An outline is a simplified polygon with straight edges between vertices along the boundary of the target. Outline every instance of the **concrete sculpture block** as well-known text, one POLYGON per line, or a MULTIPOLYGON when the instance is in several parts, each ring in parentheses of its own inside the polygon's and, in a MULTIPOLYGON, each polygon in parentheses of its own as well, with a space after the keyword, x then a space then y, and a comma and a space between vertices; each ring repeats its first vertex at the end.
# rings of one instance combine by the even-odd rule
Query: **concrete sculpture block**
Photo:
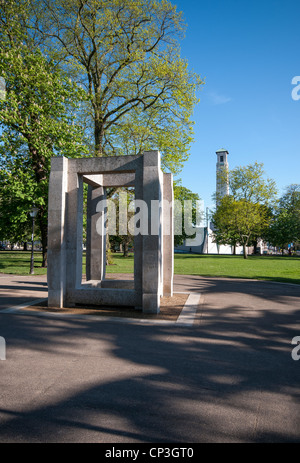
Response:
POLYGON ((119 306, 133 306, 146 313, 158 313, 160 309, 160 297, 173 295, 173 257, 174 252, 173 225, 173 185, 172 174, 163 173, 160 166, 160 153, 156 151, 149 151, 140 156, 125 156, 69 159, 62 157, 52 158, 49 187, 48 254, 48 305, 52 307, 71 307, 77 304, 85 304, 119 306), (134 235, 134 281, 119 281, 105 280, 106 255, 106 187, 134 186, 135 192, 135 202, 139 215, 134 235), (86 280, 82 282, 83 216, 83 183, 88 183, 87 214, 86 280))

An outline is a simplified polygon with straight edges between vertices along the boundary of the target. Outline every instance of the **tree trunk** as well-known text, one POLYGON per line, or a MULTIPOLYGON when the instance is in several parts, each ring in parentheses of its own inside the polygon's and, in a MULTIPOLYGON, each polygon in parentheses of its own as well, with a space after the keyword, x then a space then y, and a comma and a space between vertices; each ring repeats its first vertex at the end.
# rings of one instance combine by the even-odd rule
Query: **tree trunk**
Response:
POLYGON ((247 254, 247 248, 246 244, 243 244, 243 255, 244 259, 247 259, 248 255, 247 254))
POLYGON ((111 264, 110 245, 109 235, 107 231, 106 233, 105 250, 106 256, 105 254, 106 265, 110 265, 111 264))
POLYGON ((257 240, 255 240, 254 245, 254 250, 253 252, 256 256, 257 250, 257 244, 258 244, 257 240))
POLYGON ((47 247, 43 246, 42 249, 42 266, 43 268, 47 268, 47 247))
POLYGON ((123 245, 123 255, 124 257, 128 257, 128 245, 129 244, 125 243, 123 245))
POLYGON ((23 244, 23 250, 26 251, 28 250, 28 244, 29 243, 25 242, 23 244))
POLYGON ((95 144, 95 156, 99 156, 99 157, 103 155, 103 140, 104 134, 103 121, 99 119, 99 117, 96 113, 95 116, 94 134, 95 144))
MULTIPOLYGON (((39 184, 43 182, 47 179, 47 175, 45 167, 45 157, 41 154, 39 152, 31 142, 30 136, 27 136, 28 142, 29 151, 30 151, 33 163, 33 169, 35 173, 37 184, 39 184)), ((42 249, 42 257, 43 255, 42 266, 43 268, 47 268, 47 244, 48 228, 48 224, 47 217, 44 216, 45 212, 44 207, 39 207, 38 221, 41 235, 42 249)), ((46 208, 47 211, 47 205, 46 208)))
POLYGON ((42 217, 41 217, 39 221, 39 226, 41 235, 42 251, 42 266, 43 268, 47 268, 47 242, 48 230, 47 223, 44 223, 44 221, 42 217))

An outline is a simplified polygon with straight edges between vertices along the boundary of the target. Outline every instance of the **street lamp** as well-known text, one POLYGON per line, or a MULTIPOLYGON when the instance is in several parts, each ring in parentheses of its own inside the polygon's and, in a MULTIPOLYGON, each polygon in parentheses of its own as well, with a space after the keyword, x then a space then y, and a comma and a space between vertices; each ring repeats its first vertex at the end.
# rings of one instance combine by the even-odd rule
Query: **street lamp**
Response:
POLYGON ((34 232, 35 218, 38 212, 38 208, 33 206, 29 213, 29 214, 32 219, 32 235, 31 239, 32 245, 31 253, 30 270, 30 274, 34 274, 34 232))
POLYGON ((208 250, 209 244, 209 211, 210 213, 209 207, 206 207, 206 219, 207 235, 207 255, 209 252, 209 248, 208 250))

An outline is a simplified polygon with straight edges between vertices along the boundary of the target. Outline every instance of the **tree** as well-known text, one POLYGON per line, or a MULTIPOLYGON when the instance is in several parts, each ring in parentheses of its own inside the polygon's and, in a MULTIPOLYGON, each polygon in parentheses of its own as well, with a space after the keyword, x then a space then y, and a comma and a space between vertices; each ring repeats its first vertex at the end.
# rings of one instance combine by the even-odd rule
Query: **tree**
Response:
POLYGON ((189 149, 192 138, 191 121, 175 120, 171 115, 157 109, 149 109, 145 111, 135 108, 123 117, 121 123, 114 125, 105 137, 106 141, 106 152, 109 152, 109 147, 113 155, 137 155, 141 154, 145 151, 156 149, 162 153, 162 169, 165 171, 170 171, 176 174, 182 170, 184 163, 188 158, 189 154, 189 149))
POLYGON ((257 162, 252 165, 244 167, 238 167, 227 173, 221 171, 220 175, 226 175, 229 183, 230 194, 222 198, 217 198, 217 207, 213 217, 215 241, 221 244, 229 244, 233 246, 239 244, 243 246, 244 254, 244 258, 247 258, 246 248, 252 242, 256 242, 264 233, 270 222, 271 215, 270 210, 270 206, 275 199, 276 191, 275 182, 269 178, 265 179, 264 176, 263 164, 257 162))
MULTIPOLYGON (((43 266, 47 266, 47 222, 48 184, 51 157, 55 155, 78 156, 84 153, 81 128, 75 124, 75 110, 79 100, 84 97, 84 92, 73 83, 66 74, 49 59, 44 56, 27 33, 26 22, 28 13, 25 0, 16 4, 10 1, 0 3, 0 37, 1 41, 0 60, 0 76, 4 79, 6 88, 5 98, 0 99, 0 126, 3 130, 0 138, 1 164, 3 185, 11 188, 19 205, 23 200, 24 210, 21 218, 19 209, 15 209, 17 214, 12 220, 21 223, 28 210, 34 204, 40 209, 36 220, 39 226, 43 250, 43 266)), ((9 208, 12 215, 14 211, 11 207, 12 197, 8 203, 2 202, 2 208, 9 208)))
POLYGON ((234 220, 235 213, 234 210, 234 200, 232 196, 226 196, 220 200, 219 200, 217 209, 213 214, 211 218, 214 228, 214 241, 219 245, 230 245, 235 249, 239 241, 239 234, 236 228, 234 220))
POLYGON ((133 145, 139 154, 150 145, 153 150, 153 143, 162 153, 165 165, 175 171, 188 156, 188 147, 192 137, 192 124, 190 120, 194 106, 198 102, 195 92, 203 83, 197 75, 188 71, 187 62, 180 57, 178 41, 184 30, 182 16, 168 0, 30 0, 33 13, 32 27, 41 34, 42 39, 49 38, 45 49, 57 60, 62 60, 81 84, 86 88, 90 103, 88 108, 94 139, 95 156, 132 151, 133 145))
POLYGON ((271 222, 270 226, 265 236, 269 243, 272 245, 280 248, 283 256, 285 249, 287 245, 295 242, 300 239, 300 234, 299 230, 300 226, 299 221, 297 222, 296 217, 284 210, 278 210, 274 215, 271 222))
POLYGON ((286 210, 291 213, 295 215, 299 220, 300 216, 300 184, 292 184, 287 187, 286 190, 285 194, 280 198, 279 203, 279 207, 286 210))
POLYGON ((270 227, 266 234, 266 239, 274 246, 279 246, 283 254, 285 249, 288 244, 295 243, 300 240, 300 185, 295 184, 287 187, 286 192, 280 199, 278 205, 275 209, 271 222, 270 227))
POLYGON ((220 244, 229 244, 233 246, 239 245, 243 246, 243 250, 244 258, 247 259, 247 247, 251 241, 256 239, 262 235, 269 222, 269 209, 265 206, 257 203, 253 203, 244 199, 236 200, 231 196, 225 196, 221 200, 217 209, 212 218, 215 230, 214 231, 215 241, 220 244))
POLYGON ((197 100, 195 92, 203 82, 197 75, 188 71, 187 62, 180 57, 178 42, 184 27, 182 17, 169 1, 123 0, 18 0, 0 0, 0 78, 4 79, 7 89, 3 100, 3 80, 1 80, 0 122, 3 129, 0 144, 3 155, 2 163, 7 185, 14 175, 17 198, 23 194, 23 181, 28 181, 24 210, 29 202, 39 207, 38 221, 43 247, 43 265, 46 265, 47 233, 47 197, 51 155, 80 156, 88 151, 83 148, 93 146, 95 155, 123 154, 132 149, 131 137, 134 123, 139 150, 137 154, 155 145, 163 154, 163 168, 178 173, 188 156, 189 145, 192 139, 192 128, 191 115, 197 100), (87 138, 83 137, 82 128, 75 123, 80 119, 87 138), (92 144, 88 138, 92 130, 94 140, 92 144))
MULTIPOLYGON (((32 206, 32 192, 33 186, 30 180, 31 177, 29 165, 27 170, 24 169, 24 162, 20 164, 19 159, 9 160, 4 157, 6 153, 2 153, 0 165, 0 240, 8 240, 14 243, 19 242, 19 243, 29 241, 31 234, 31 224, 28 213, 32 206)), ((0 153, 2 148, 0 145, 0 153)), ((22 152, 21 147, 19 152, 22 152)))
POLYGON ((263 167, 263 163, 259 163, 255 162, 254 164, 250 164, 246 166, 240 166, 228 171, 226 170, 220 171, 221 180, 225 180, 228 175, 229 190, 234 199, 238 200, 243 199, 256 204, 258 203, 268 205, 273 203, 277 193, 277 190, 275 181, 269 178, 265 178, 265 172, 263 167))
POLYGON ((199 195, 186 188, 179 184, 174 183, 174 219, 175 225, 174 242, 174 246, 178 246, 182 245, 185 240, 189 238, 191 239, 195 237, 195 232, 193 232, 193 227, 197 226, 197 219, 200 220, 200 214, 198 201, 200 201, 199 195), (187 211, 187 202, 190 202, 190 211, 187 211), (175 232, 178 227, 178 233, 175 232), (190 223, 185 223, 188 221, 190 223))

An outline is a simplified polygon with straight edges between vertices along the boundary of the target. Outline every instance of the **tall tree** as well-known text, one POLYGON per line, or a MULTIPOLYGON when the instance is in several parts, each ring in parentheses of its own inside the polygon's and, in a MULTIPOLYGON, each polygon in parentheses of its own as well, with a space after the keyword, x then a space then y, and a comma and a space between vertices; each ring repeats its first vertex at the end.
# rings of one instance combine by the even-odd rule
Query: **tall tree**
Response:
POLYGON ((119 124, 115 124, 105 135, 105 149, 107 153, 111 153, 117 155, 138 155, 148 150, 157 149, 162 153, 162 169, 165 171, 170 171, 175 174, 180 173, 187 158, 188 160, 190 144, 192 140, 191 122, 187 118, 183 117, 179 120, 175 120, 172 115, 160 110, 156 108, 149 109, 145 111, 140 108, 135 108, 124 116, 119 124))
POLYGON ((13 178, 13 189, 15 193, 15 198, 21 198, 24 193, 24 182, 26 182, 26 203, 34 203, 39 209, 37 220, 39 226, 43 249, 43 266, 47 266, 47 222, 48 184, 51 156, 57 155, 78 156, 84 152, 80 127, 75 124, 75 110, 79 100, 84 97, 84 92, 73 83, 66 74, 49 59, 42 55, 41 51, 35 47, 36 43, 27 32, 26 24, 28 20, 29 12, 26 8, 28 2, 21 0, 18 4, 10 1, 0 3, 0 37, 1 41, 0 58, 0 76, 5 80, 5 98, 0 98, 0 124, 2 131, 0 141, 2 177, 6 178, 4 184, 11 185, 13 178))
POLYGON ((32 27, 40 32, 42 37, 48 37, 47 48, 55 59, 63 61, 87 90, 90 104, 89 108, 94 137, 95 155, 107 155, 132 147, 132 141, 128 144, 125 139, 133 134, 132 125, 138 118, 139 122, 134 132, 138 142, 138 151, 142 152, 146 147, 155 144, 166 158, 166 163, 171 169, 176 168, 188 157, 188 147, 192 134, 191 114, 197 101, 195 92, 203 82, 196 74, 189 71, 187 62, 180 57, 178 40, 182 35, 184 27, 182 16, 168 0, 31 0, 33 15, 32 27), (172 160, 169 150, 174 143, 165 139, 167 131, 171 140, 172 132, 178 146, 175 153, 176 161, 172 160), (180 126, 182 130, 181 137, 179 130, 180 126))

